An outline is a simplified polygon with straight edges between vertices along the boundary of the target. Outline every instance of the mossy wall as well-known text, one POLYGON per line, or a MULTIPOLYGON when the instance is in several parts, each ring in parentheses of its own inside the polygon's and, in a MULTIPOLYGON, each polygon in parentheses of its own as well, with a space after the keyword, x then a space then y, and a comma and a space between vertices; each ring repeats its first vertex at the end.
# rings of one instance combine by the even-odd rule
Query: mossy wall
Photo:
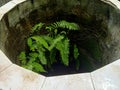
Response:
POLYGON ((0 6, 4 5, 5 4, 11 0, 0 0, 0 6))
MULTIPOLYGON (((29 31, 34 24, 41 21, 43 22, 47 22, 48 23, 56 20, 65 19, 79 23, 83 23, 81 24, 84 25, 84 30, 86 26, 88 28, 96 25, 106 27, 102 30, 104 31, 100 31, 101 29, 98 29, 102 27, 97 27, 95 33, 92 31, 94 33, 87 33, 89 34, 87 35, 92 37, 94 34, 94 38, 90 38, 86 40, 87 41, 80 45, 82 45, 84 49, 85 47, 85 52, 89 51, 90 54, 87 54, 90 59, 91 57, 91 61, 96 59, 104 64, 106 64, 120 58, 120 16, 120 11, 117 9, 113 7, 98 0, 49 0, 29 0, 25 2, 21 4, 20 4, 13 9, 4 16, 0 23, 0 46, 1 48, 11 60, 16 63, 19 63, 16 59, 20 51, 24 50, 25 46, 25 42, 24 42, 26 38, 29 33, 29 31), (99 34, 104 36, 98 37, 99 34), (105 32, 102 35, 101 32, 105 32), (70 18, 73 17, 75 18, 70 18), (97 20, 97 25, 96 23, 97 20)), ((80 38, 82 37, 77 37, 80 38)))

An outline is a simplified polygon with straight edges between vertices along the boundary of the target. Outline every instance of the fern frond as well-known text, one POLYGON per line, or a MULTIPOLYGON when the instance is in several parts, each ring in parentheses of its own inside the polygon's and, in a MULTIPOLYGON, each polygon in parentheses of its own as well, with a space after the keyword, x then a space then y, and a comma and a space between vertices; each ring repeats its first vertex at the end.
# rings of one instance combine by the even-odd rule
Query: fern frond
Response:
POLYGON ((44 23, 40 23, 42 22, 39 23, 34 26, 33 27, 31 32, 33 33, 34 32, 39 30, 43 27, 44 23))
POLYGON ((79 55, 79 53, 78 49, 76 45, 74 45, 74 58, 77 59, 79 55))
POLYGON ((29 58, 28 56, 29 60, 28 63, 30 64, 34 62, 35 62, 36 58, 37 60, 38 55, 39 54, 35 52, 31 52, 30 54, 29 52, 29 58))
POLYGON ((32 65, 27 63, 27 65, 23 65, 22 67, 30 70, 33 70, 33 66, 32 65))
POLYGON ((46 71, 42 65, 36 62, 32 62, 34 63, 27 63, 27 65, 23 65, 22 67, 33 71, 36 72, 46 72, 46 71))
POLYGON ((50 45, 49 50, 50 51, 54 48, 56 44, 64 38, 64 36, 60 35, 58 35, 54 40, 53 38, 53 43, 50 45))
POLYGON ((39 59, 42 64, 45 65, 47 64, 47 60, 45 54, 45 53, 42 49, 42 47, 38 47, 40 48, 37 50, 39 55, 38 56, 39 59))
POLYGON ((46 71, 42 65, 36 62, 34 62, 31 64, 33 67, 33 71, 38 72, 46 72, 46 71))
POLYGON ((43 36, 43 39, 46 40, 46 41, 50 46, 53 42, 53 38, 49 36, 45 35, 47 36, 43 36))
POLYGON ((25 65, 27 61, 26 60, 27 57, 26 56, 25 52, 21 52, 18 58, 20 59, 18 60, 21 60, 22 65, 25 65))
POLYGON ((48 44, 42 36, 32 36, 31 39, 35 40, 35 41, 39 46, 40 44, 43 45, 47 50, 48 48, 48 44))
POLYGON ((78 70, 80 66, 80 62, 78 58, 79 56, 79 51, 76 44, 74 46, 74 52, 73 52, 75 60, 77 61, 75 61, 76 63, 76 69, 78 70))
POLYGON ((70 39, 66 38, 64 40, 57 43, 56 48, 60 51, 60 55, 63 63, 64 65, 68 66, 69 62, 69 40, 70 39))
MULTIPOLYGON (((47 66, 49 69, 53 65, 54 61, 55 63, 57 59, 56 57, 57 51, 59 51, 61 60, 64 65, 68 66, 69 64, 69 52, 70 54, 69 47, 70 49, 69 45, 70 45, 68 37, 67 39, 67 34, 68 34, 70 30, 79 30, 80 28, 78 24, 70 22, 68 22, 64 20, 63 20, 51 24, 47 26, 43 23, 39 23, 34 26, 31 31, 31 35, 28 37, 27 42, 28 47, 30 52, 27 51, 25 55, 25 52, 22 52, 20 56, 21 58, 22 66, 28 69, 32 70, 36 72, 45 72, 44 66, 47 66), (45 35, 41 35, 38 31, 42 30, 42 28, 46 29, 48 31, 45 35), (35 34, 40 34, 38 35, 33 35, 35 34), (44 25, 45 27, 42 26, 44 25), (26 56, 27 55, 29 56, 26 56)), ((80 64, 77 62, 79 62, 78 57, 79 56, 78 49, 76 45, 74 45, 74 58, 77 59, 76 62, 76 68, 78 69, 80 64)))
POLYGON ((47 27, 47 30, 49 27, 49 30, 53 30, 59 28, 65 28, 69 30, 79 30, 80 28, 78 24, 65 21, 66 20, 61 20, 63 21, 56 22, 47 27))

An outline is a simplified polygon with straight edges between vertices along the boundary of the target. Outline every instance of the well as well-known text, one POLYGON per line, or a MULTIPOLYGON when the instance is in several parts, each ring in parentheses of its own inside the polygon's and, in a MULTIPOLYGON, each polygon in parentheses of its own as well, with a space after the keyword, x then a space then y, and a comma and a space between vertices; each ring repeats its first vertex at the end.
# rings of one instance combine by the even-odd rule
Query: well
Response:
MULTIPOLYGON (((90 29, 90 31, 82 33, 79 37, 76 37, 83 43, 80 43, 81 51, 81 55, 82 59, 85 59, 84 56, 87 56, 87 60, 92 60, 94 61, 94 65, 97 65, 97 68, 112 62, 120 58, 120 16, 120 12, 118 8, 112 4, 112 5, 107 4, 99 0, 70 0, 72 1, 66 0, 28 0, 16 6, 5 14, 2 18, 0 24, 0 47, 2 51, 6 54, 13 63, 19 64, 19 62, 17 59, 17 57, 21 51, 25 49, 25 40, 27 36, 29 33, 29 31, 34 24, 38 22, 52 22, 58 20, 65 19, 63 20, 73 21, 79 23, 83 26, 83 29, 87 28, 87 30, 90 29), (92 38, 86 38, 88 37, 86 36, 90 37, 92 38), (84 34, 86 35, 84 37, 83 33, 84 34), (91 31, 92 29, 95 31, 91 31), (85 39, 84 41, 82 40, 85 39)), ((84 63, 84 60, 81 62, 84 63)))

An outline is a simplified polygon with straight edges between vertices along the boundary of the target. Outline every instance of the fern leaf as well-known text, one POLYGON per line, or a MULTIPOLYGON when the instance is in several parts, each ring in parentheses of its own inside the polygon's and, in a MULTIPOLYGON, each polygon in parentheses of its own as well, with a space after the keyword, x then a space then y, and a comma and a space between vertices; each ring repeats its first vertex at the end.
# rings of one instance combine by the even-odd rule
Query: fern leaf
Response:
POLYGON ((77 59, 79 55, 78 49, 76 45, 74 45, 74 58, 77 59))
POLYGON ((30 38, 28 38, 27 41, 28 46, 31 47, 32 45, 32 39, 30 38))
POLYGON ((31 38, 36 41, 37 44, 39 45, 39 44, 43 45, 47 50, 48 48, 48 44, 45 40, 45 39, 41 37, 43 36, 32 36, 31 38))
POLYGON ((62 41, 57 43, 56 47, 60 52, 60 56, 61 54, 62 61, 64 65, 68 66, 69 62, 69 40, 67 38, 62 41))
POLYGON ((67 37, 63 42, 64 47, 63 48, 63 52, 62 52, 63 54, 62 57, 63 55, 62 59, 64 64, 68 66, 69 62, 69 41, 67 37))
POLYGON ((75 23, 71 23, 64 20, 62 20, 62 21, 54 23, 54 25, 51 25, 55 27, 53 28, 65 28, 71 30, 79 30, 80 29, 79 25, 75 23))
POLYGON ((39 53, 33 52, 31 53, 29 53, 29 59, 28 63, 30 64, 34 62, 35 62, 36 58, 37 60, 38 54, 39 53))
POLYGON ((44 53, 41 49, 38 50, 39 54, 38 57, 40 61, 43 65, 46 65, 47 64, 47 60, 45 55, 45 51, 44 53))
POLYGON ((46 28, 45 29, 49 31, 51 31, 55 28, 51 26, 46 26, 46 28))
POLYGON ((31 70, 33 70, 33 66, 30 64, 26 64, 28 65, 24 65, 21 67, 31 70))
POLYGON ((46 29, 50 31, 60 28, 64 28, 65 30, 65 28, 69 30, 79 30, 80 28, 78 24, 65 21, 66 20, 61 20, 63 21, 56 22, 46 27, 46 29))
POLYGON ((34 52, 30 53, 29 52, 29 56, 35 58, 39 57, 38 56, 38 53, 34 52))
POLYGON ((27 44, 29 47, 31 51, 35 51, 36 48, 37 50, 37 44, 35 43, 34 42, 30 36, 27 40, 27 44))
POLYGON ((53 43, 50 45, 49 50, 50 51, 54 48, 56 44, 64 38, 64 36, 60 35, 58 35, 54 40, 53 38, 53 43))
POLYGON ((39 23, 34 26, 33 27, 32 29, 32 33, 39 30, 43 27, 44 23, 40 23, 42 22, 39 23))
POLYGON ((21 62, 24 66, 26 63, 26 56, 25 52, 21 52, 18 58, 20 58, 18 59, 22 61, 21 62))
POLYGON ((38 72, 46 72, 46 71, 41 64, 40 64, 36 62, 35 62, 31 64, 33 67, 33 71, 38 72))
POLYGON ((46 35, 47 36, 43 36, 43 39, 46 40, 46 41, 50 46, 53 42, 53 38, 46 35))

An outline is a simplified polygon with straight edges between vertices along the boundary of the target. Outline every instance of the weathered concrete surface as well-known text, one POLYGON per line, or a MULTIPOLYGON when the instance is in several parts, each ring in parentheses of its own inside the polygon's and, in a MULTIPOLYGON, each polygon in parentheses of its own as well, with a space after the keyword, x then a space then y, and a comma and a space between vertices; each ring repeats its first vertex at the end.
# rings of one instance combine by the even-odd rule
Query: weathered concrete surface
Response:
POLYGON ((104 67, 95 71, 94 71, 91 73, 93 82, 94 84, 95 90, 119 90, 120 88, 120 59, 112 63, 111 64, 104 67))
POLYGON ((9 59, 0 51, 0 63, 1 61, 0 68, 0 89, 5 90, 81 90, 79 89, 84 90, 119 90, 120 86, 120 59, 102 68, 97 70, 90 73, 75 74, 59 76, 49 77, 45 77, 41 75, 37 74, 33 72, 20 67, 11 63, 9 59))
POLYGON ((0 12, 3 12, 1 13, 5 14, 15 7, 16 6, 13 2, 9 2, 7 3, 1 7, 1 11, 0 12))
POLYGON ((120 1, 118 0, 100 0, 116 8, 120 9, 120 1))
POLYGON ((5 4, 11 0, 0 0, 0 6, 4 5, 5 4))
POLYGON ((4 70, 12 65, 12 63, 4 54, 0 49, 0 72, 4 71, 4 70))
POLYGON ((35 73, 31 71, 24 69, 16 65, 12 64, 12 63, 0 49, 0 89, 3 90, 40 90, 46 77, 43 76, 35 73))
POLYGON ((85 73, 83 74, 76 74, 68 75, 58 76, 52 77, 48 77, 44 83, 43 88, 42 86, 41 90, 94 90, 92 83, 92 82, 91 78, 90 73, 85 73))
POLYGON ((21 3, 27 1, 25 0, 11 0, 11 2, 15 3, 17 5, 21 3))
POLYGON ((3 72, 0 72, 0 89, 3 90, 41 90, 41 88, 44 82, 45 78, 44 76, 37 74, 28 70, 22 68, 18 66, 13 64, 14 65, 10 66, 7 70, 6 68, 3 72))
MULTIPOLYGON (((67 87, 67 84, 70 90, 76 86, 76 81, 71 82, 70 78, 74 78, 79 77, 75 79, 80 85, 84 85, 82 86, 78 86, 78 88, 80 87, 81 90, 88 90, 88 88, 95 90, 119 90, 120 86, 120 66, 120 60, 117 61, 111 64, 91 73, 91 77, 90 74, 83 76, 85 75, 76 75, 76 77, 71 75, 70 77, 68 76, 61 76, 57 79, 56 77, 48 77, 44 83, 45 77, 24 69, 11 63, 5 56, 1 51, 0 54, 0 63, 1 61, 0 68, 0 89, 7 90, 35 90, 39 90, 43 89, 44 90, 49 89, 49 88, 53 90, 55 88, 59 90, 63 89, 67 87), (63 87, 62 87, 58 85, 54 86, 54 85, 49 86, 50 85, 48 84, 53 84, 52 80, 56 79, 55 84, 60 83, 62 83, 63 87), (84 87, 85 83, 89 83, 88 87, 84 87), (90 79, 87 82, 86 78, 90 79), (74 84, 70 86, 69 83, 70 83, 74 84), (82 82, 78 81, 79 78, 82 82), (48 85, 48 86, 49 87, 45 87, 45 85, 48 85), (93 81, 93 84, 89 82, 93 81)), ((103 20, 106 20, 108 28, 108 37, 106 37, 102 42, 101 40, 101 45, 104 51, 103 54, 103 59, 107 62, 113 61, 119 58, 120 58, 120 12, 119 8, 120 4, 118 0, 114 0, 108 1, 110 0, 104 0, 104 2, 108 3, 113 6, 109 6, 109 5, 99 1, 100 0, 70 0, 72 1, 66 0, 62 1, 62 0, 57 0, 57 2, 60 1, 59 2, 56 8, 57 8, 58 11, 63 4, 65 6, 63 6, 66 12, 67 12, 75 5, 79 5, 86 10, 92 15, 93 14, 97 16, 99 17, 97 18, 106 18, 103 20), (70 2, 66 5, 65 2, 70 2), (70 6, 66 8, 65 7, 67 6, 70 6)), ((0 22, 0 48, 10 57, 16 53, 15 48, 15 46, 8 47, 6 50, 5 46, 5 42, 6 44, 8 38, 7 37, 9 34, 9 29, 7 25, 11 27, 14 25, 21 30, 27 29, 22 27, 21 27, 19 23, 18 23, 22 18, 25 18, 25 22, 29 19, 24 17, 27 17, 28 17, 29 13, 36 9, 42 5, 43 5, 47 13, 44 14, 42 10, 39 8, 38 12, 40 16, 49 14, 50 15, 53 13, 50 8, 52 4, 53 5, 56 5, 56 3, 53 3, 49 6, 47 6, 49 2, 49 0, 44 0, 40 3, 39 0, 35 0, 34 3, 29 0, 27 2, 20 4, 17 7, 15 3, 20 0, 15 1, 15 2, 11 2, 7 4, 8 6, 4 6, 4 8, 0 8, 0 19, 2 19, 0 22), (13 50, 14 54, 7 53, 9 49, 13 50), (51 12, 49 12, 49 8, 51 12), (10 12, 5 12, 8 11, 10 12)), ((12 45, 14 40, 9 44, 12 45)), ((29 29, 32 26, 28 25, 29 29)), ((73 90, 78 90, 77 88, 73 90)), ((21 35, 24 33, 20 34, 21 35)))

